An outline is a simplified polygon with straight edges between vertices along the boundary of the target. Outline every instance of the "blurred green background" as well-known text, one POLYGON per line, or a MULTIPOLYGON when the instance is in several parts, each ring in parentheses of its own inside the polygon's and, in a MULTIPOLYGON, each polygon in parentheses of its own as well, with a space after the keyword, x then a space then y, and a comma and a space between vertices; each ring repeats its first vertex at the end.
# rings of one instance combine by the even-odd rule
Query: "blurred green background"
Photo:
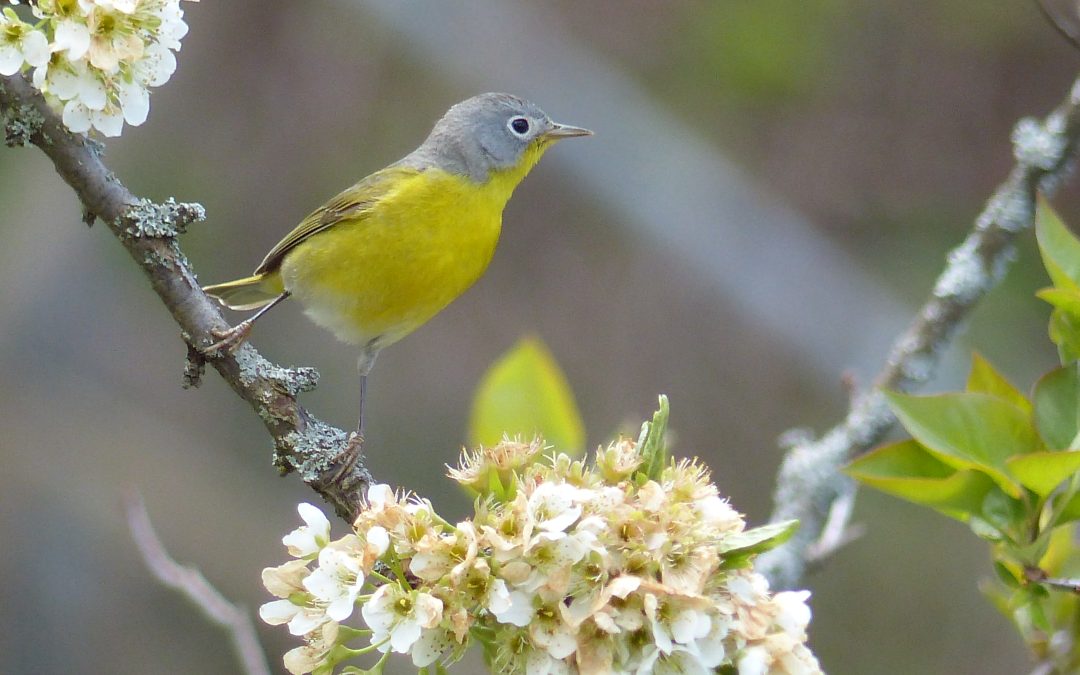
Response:
MULTIPOLYGON (((209 283, 247 274, 286 231, 328 196, 413 149, 450 104, 484 90, 506 90, 535 99, 556 119, 596 130, 596 137, 555 147, 510 200, 499 250, 486 277, 444 313, 381 357, 369 386, 368 466, 379 479, 429 495, 444 514, 461 517, 469 504, 442 476, 464 441, 470 396, 485 367, 526 332, 541 336, 564 368, 582 409, 590 446, 641 423, 662 391, 671 398, 678 453, 705 457, 721 489, 753 524, 767 519, 781 433, 795 425, 825 430, 846 410, 841 374, 850 365, 863 383, 993 189, 1011 166, 1009 130, 1020 116, 1044 114, 1064 96, 1080 63, 1080 54, 1061 40, 1030 1, 770 0, 420 3, 311 0, 184 4, 190 28, 172 82, 154 93, 149 121, 107 145, 107 163, 137 195, 202 202, 210 215, 181 240, 202 280, 209 283)), ((122 495, 137 488, 172 555, 198 566, 226 595, 254 609, 267 599, 259 571, 286 559, 279 538, 298 524, 295 503, 316 498, 298 479, 274 474, 269 440, 256 417, 210 372, 199 391, 179 388, 184 351, 175 325, 110 234, 80 225, 78 205, 39 151, 0 149, 0 575, 0 673, 228 673, 237 670, 227 640, 187 603, 151 580, 130 539, 119 508, 122 495)), ((961 525, 868 491, 856 511, 867 532, 806 581, 813 593, 812 645, 828 673, 1016 673, 1030 668, 1021 643, 975 588, 991 572, 982 546, 961 525)), ((1046 283, 1029 233, 1006 282, 981 305, 935 390, 953 385, 974 345, 1024 389, 1056 359, 1044 332, 1048 311, 1031 293, 1046 283)), ((353 354, 287 304, 259 323, 252 342, 273 361, 320 368, 322 385, 302 399, 316 414, 342 427, 354 424, 358 389, 353 354)), ((259 627, 273 666, 297 641, 280 628, 259 627)), ((1080 222, 1080 191, 1074 181, 1056 200, 1066 221, 1080 222)))

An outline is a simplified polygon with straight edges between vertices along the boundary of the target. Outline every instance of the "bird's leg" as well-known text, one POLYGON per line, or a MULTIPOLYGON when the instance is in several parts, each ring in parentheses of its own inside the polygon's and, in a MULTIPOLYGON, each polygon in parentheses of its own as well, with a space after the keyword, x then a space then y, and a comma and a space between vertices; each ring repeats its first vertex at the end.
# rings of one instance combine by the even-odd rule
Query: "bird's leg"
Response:
POLYGON ((223 352, 232 352, 249 337, 254 322, 271 309, 291 295, 290 291, 284 291, 272 301, 261 308, 252 316, 227 330, 223 331, 212 331, 213 336, 219 340, 206 348, 203 353, 212 356, 223 352))
POLYGON ((367 373, 360 373, 360 414, 356 431, 351 434, 344 449, 334 458, 334 462, 339 465, 333 474, 331 481, 338 482, 352 471, 361 456, 364 443, 364 402, 366 391, 367 373))
POLYGON ((359 412, 359 419, 356 434, 362 439, 364 435, 364 430, 365 426, 364 421, 364 403, 366 395, 367 381, 367 373, 360 374, 360 389, 359 412))

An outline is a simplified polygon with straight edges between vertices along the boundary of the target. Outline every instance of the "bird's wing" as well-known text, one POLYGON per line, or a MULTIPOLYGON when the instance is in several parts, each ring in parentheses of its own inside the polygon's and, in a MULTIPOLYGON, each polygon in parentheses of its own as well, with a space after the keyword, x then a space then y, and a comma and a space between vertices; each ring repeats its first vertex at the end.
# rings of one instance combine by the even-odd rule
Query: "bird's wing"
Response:
POLYGON ((397 185, 398 181, 417 175, 420 171, 415 168, 398 165, 392 165, 368 176, 349 188, 343 191, 310 214, 269 252, 255 271, 256 275, 272 272, 278 268, 286 254, 312 236, 331 228, 344 220, 355 220, 362 217, 397 185))

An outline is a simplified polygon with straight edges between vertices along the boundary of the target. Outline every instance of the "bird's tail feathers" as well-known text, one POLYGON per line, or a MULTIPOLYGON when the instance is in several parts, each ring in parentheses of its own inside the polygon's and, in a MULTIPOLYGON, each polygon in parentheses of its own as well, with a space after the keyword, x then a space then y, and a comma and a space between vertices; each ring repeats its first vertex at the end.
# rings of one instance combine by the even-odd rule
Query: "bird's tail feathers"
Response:
POLYGON ((255 310, 267 305, 280 295, 284 290, 279 274, 257 274, 256 275, 228 282, 202 287, 203 291, 216 299, 224 306, 234 310, 255 310))

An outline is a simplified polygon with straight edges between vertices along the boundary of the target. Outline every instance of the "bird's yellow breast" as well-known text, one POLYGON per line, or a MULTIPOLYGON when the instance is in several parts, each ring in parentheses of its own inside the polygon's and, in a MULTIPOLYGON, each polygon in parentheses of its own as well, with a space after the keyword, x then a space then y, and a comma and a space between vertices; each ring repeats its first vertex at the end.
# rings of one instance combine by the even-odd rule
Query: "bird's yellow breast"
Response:
POLYGON ((347 343, 367 345, 377 350, 400 339, 424 323, 470 287, 488 267, 499 237, 503 210, 513 190, 535 162, 540 153, 513 170, 493 173, 485 183, 433 168, 403 177, 368 209, 354 217, 348 217, 303 242, 285 256, 280 270, 284 287, 302 302, 309 317, 347 343))

